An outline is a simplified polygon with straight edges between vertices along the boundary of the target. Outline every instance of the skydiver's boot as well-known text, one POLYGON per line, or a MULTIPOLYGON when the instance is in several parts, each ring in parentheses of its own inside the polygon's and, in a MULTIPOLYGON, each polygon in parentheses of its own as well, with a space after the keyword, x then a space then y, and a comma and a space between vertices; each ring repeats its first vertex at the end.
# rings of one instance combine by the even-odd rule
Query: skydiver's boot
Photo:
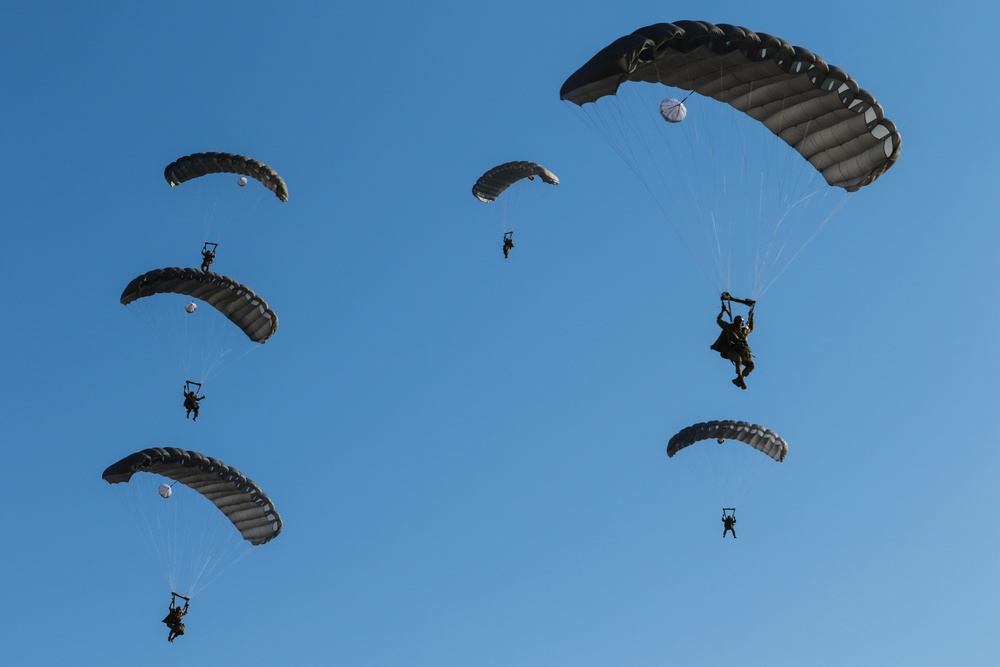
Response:
POLYGON ((738 377, 732 380, 733 384, 742 389, 746 391, 747 387, 742 377, 738 377))

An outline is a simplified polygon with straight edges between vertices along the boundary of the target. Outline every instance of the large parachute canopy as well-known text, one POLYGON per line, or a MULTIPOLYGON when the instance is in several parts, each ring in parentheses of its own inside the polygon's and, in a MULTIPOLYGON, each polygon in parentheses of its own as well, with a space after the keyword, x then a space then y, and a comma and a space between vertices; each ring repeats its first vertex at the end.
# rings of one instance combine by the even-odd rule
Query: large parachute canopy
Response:
MULTIPOLYGON (((272 192, 283 202, 288 202, 288 190, 285 182, 277 172, 260 161, 241 155, 222 152, 207 152, 192 154, 178 159, 167 166, 164 171, 164 176, 169 185, 173 187, 208 174, 225 173, 238 174, 255 179, 272 192)), ((246 185, 246 179, 240 179, 239 185, 246 185)))
POLYGON ((247 286, 220 274, 193 268, 170 267, 150 271, 133 279, 122 292, 120 300, 145 328, 148 335, 139 342, 155 341, 163 347, 165 354, 156 356, 156 363, 175 362, 179 381, 191 381, 202 384, 233 362, 255 351, 278 330, 278 317, 265 300, 247 286), (203 302, 212 308, 200 308, 203 302))
POLYGON ((559 179, 555 174, 539 164, 527 161, 514 161, 499 165, 489 170, 478 179, 472 190, 474 196, 482 202, 487 203, 494 201, 513 184, 525 178, 532 180, 537 176, 545 183, 559 185, 559 179))
POLYGON ((110 485, 129 513, 171 590, 189 596, 197 593, 258 547, 271 541, 281 533, 282 521, 271 498, 252 480, 236 469, 216 459, 194 451, 168 447, 155 447, 130 454, 108 467, 102 476, 110 485))
MULTIPOLYGON (((734 25, 692 21, 652 24, 614 41, 594 55, 564 82, 560 94, 627 163, 718 291, 746 294, 755 299, 764 293, 843 205, 843 193, 860 191, 883 175, 899 159, 901 136, 876 99, 845 72, 809 50, 770 35, 734 25), (672 122, 659 111, 681 111, 665 98, 685 100, 685 122, 672 122)), ((864 61, 870 67, 884 67, 882 61, 864 61)))
POLYGON ((671 467, 684 483, 697 482, 696 486, 712 492, 721 507, 738 507, 747 492, 758 486, 758 477, 768 477, 773 469, 771 461, 783 462, 788 452, 787 442, 771 429, 750 422, 734 420, 718 420, 693 424, 681 430, 669 439, 666 452, 673 462, 671 467))
POLYGON ((762 426, 743 421, 722 420, 699 423, 685 428, 669 439, 667 450, 668 457, 672 457, 679 451, 694 444, 713 439, 720 444, 727 440, 733 440, 746 444, 779 462, 783 461, 788 451, 788 446, 785 440, 776 433, 762 426))
POLYGON ((249 288, 226 276, 197 269, 172 267, 150 271, 133 279, 126 287, 120 298, 122 304, 127 305, 141 298, 167 293, 179 294, 196 298, 210 305, 228 318, 253 342, 264 343, 277 331, 278 317, 265 301, 249 288))
POLYGON ((902 142, 894 124, 884 117, 883 108, 845 72, 802 47, 795 47, 776 37, 737 26, 693 21, 652 25, 614 41, 568 78, 560 92, 561 99, 581 105, 615 93, 625 81, 656 83, 691 91, 727 104, 764 124, 822 173, 827 183, 853 191, 873 182, 896 162, 902 142))
POLYGON ((173 448, 151 448, 134 453, 111 465, 104 471, 102 478, 110 484, 127 483, 137 473, 154 473, 181 483, 197 492, 213 503, 230 521, 245 540, 256 546, 267 543, 279 534, 282 526, 281 519, 269 497, 251 480, 238 471, 217 460, 196 452, 173 448))

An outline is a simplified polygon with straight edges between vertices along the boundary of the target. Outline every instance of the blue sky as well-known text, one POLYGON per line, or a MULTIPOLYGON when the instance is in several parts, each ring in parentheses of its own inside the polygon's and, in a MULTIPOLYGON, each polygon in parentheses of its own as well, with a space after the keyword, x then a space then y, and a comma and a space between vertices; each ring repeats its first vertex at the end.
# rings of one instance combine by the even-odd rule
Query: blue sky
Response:
POLYGON ((40 1, 2 10, 3 98, 3 274, 9 286, 4 364, 2 590, 5 658, 18 665, 205 664, 213 661, 354 665, 988 665, 996 661, 997 575, 997 362, 988 345, 996 328, 997 90, 988 81, 998 9, 993 3, 715 3, 376 3, 351 8, 330 3, 104 3, 97 7, 40 1), (738 24, 806 46, 849 72, 878 98, 904 137, 901 159, 881 180, 856 195, 761 300, 753 342, 758 368, 746 393, 729 385, 730 367, 711 352, 719 296, 624 163, 558 97, 561 82, 600 48, 645 24, 689 18, 738 24), (152 268, 196 264, 203 237, 183 188, 166 187, 162 167, 183 154, 212 150, 249 154, 275 167, 289 184, 290 202, 262 201, 260 214, 226 239, 216 268, 263 294, 282 320, 274 339, 213 377, 198 424, 183 419, 177 370, 162 346, 117 299, 128 280, 152 268), (124 455, 155 445, 203 451, 242 470, 270 494, 284 518, 284 532, 196 596, 183 639, 168 645, 161 622, 170 591, 100 472, 124 455), (739 540, 721 540, 717 501, 688 467, 664 455, 668 436, 690 423, 724 417, 769 425, 790 442, 786 462, 762 467, 740 502, 739 540), (470 196, 474 179, 497 163, 521 159, 541 162, 561 177, 558 188, 532 183, 517 214, 517 248, 503 261, 497 212, 470 196))

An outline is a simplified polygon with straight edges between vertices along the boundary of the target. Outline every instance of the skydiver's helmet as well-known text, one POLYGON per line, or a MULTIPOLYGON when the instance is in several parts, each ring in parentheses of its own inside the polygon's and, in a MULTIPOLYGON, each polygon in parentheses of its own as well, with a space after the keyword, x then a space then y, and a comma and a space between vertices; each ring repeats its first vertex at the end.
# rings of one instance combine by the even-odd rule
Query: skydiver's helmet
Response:
POLYGON ((159 494, 162 498, 169 498, 172 494, 172 489, 170 485, 164 483, 159 486, 157 490, 159 494))
POLYGON ((738 327, 742 327, 744 325, 744 321, 742 316, 738 315, 734 318, 734 325, 738 327))
POLYGON ((190 314, 193 314, 197 309, 197 305, 196 303, 192 301, 185 306, 185 311, 190 314))
POLYGON ((239 187, 243 187, 244 186, 248 183, 248 179, 244 176, 242 176, 238 179, 237 183, 239 187))

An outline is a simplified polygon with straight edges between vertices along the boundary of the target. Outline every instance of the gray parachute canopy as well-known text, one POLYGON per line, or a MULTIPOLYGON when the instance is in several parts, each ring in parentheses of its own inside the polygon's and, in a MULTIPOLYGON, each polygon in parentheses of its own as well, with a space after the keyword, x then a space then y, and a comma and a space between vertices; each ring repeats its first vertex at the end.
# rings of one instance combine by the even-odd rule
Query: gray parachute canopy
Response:
POLYGON ((150 448, 130 455, 107 468, 101 477, 110 484, 127 483, 135 473, 144 472, 158 474, 181 483, 202 495, 213 503, 223 512, 245 539, 255 546, 267 543, 278 535, 282 528, 281 519, 269 497, 251 480, 238 471, 217 460, 196 452, 173 448, 150 448))
POLYGON ((173 293, 186 295, 202 300, 218 310, 241 329, 254 342, 265 343, 278 329, 278 318, 265 301, 246 286, 219 274, 191 268, 173 268, 156 269, 131 280, 119 299, 124 306, 138 299, 162 293, 173 293))
POLYGON ((619 86, 628 81, 658 83, 695 92, 729 105, 760 122, 798 152, 821 173, 829 185, 855 191, 875 181, 898 160, 902 138, 875 98, 840 68, 830 65, 817 55, 773 36, 733 25, 691 21, 650 25, 619 39, 603 49, 564 82, 559 97, 581 106, 617 92, 619 86))
POLYGON ((667 450, 668 457, 672 457, 680 450, 704 440, 734 440, 747 444, 779 462, 783 461, 789 449, 786 441, 774 432, 762 426, 743 421, 721 420, 699 423, 685 428, 669 439, 667 450))
POLYGON ((188 155, 173 162, 164 169, 164 176, 168 183, 172 187, 201 176, 217 173, 232 173, 247 176, 260 182, 283 202, 288 202, 288 191, 285 182, 274 169, 257 160, 242 155, 220 152, 207 152, 188 155))
POLYGON ((473 187, 472 192, 475 197, 485 203, 493 202, 508 188, 517 181, 526 178, 533 180, 535 176, 539 176, 543 182, 554 185, 559 185, 558 177, 552 172, 537 163, 526 161, 514 161, 499 165, 489 170, 479 178, 473 187))

